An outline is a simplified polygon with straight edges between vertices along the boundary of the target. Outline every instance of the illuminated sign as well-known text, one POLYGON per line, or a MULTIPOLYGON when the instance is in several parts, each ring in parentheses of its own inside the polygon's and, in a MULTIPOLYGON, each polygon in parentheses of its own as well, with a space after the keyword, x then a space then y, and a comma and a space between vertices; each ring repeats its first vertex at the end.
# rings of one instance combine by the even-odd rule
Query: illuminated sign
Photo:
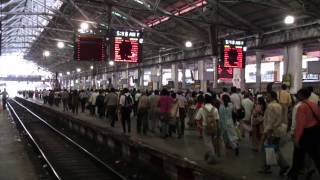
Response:
POLYGON ((112 34, 114 35, 113 39, 112 58, 113 58, 115 62, 121 62, 138 63, 139 58, 140 54, 140 42, 143 42, 141 36, 142 38, 142 33, 138 31, 123 31, 117 30, 112 34))
POLYGON ((244 41, 230 40, 224 40, 223 47, 223 55, 222 60, 223 58, 223 63, 224 67, 235 68, 243 68, 244 64, 245 64, 244 55, 244 49, 243 51, 244 45, 244 41))
POLYGON ((139 45, 138 38, 131 38, 119 37, 115 37, 114 40, 114 58, 115 62, 125 62, 136 63, 138 62, 139 54, 139 45))
POLYGON ((139 38, 141 37, 141 33, 136 31, 123 31, 117 30, 114 35, 117 37, 124 37, 135 38, 139 38))
POLYGON ((79 36, 76 38, 74 52, 75 60, 80 61, 104 61, 106 56, 105 52, 106 48, 105 38, 104 37, 88 36, 79 36))

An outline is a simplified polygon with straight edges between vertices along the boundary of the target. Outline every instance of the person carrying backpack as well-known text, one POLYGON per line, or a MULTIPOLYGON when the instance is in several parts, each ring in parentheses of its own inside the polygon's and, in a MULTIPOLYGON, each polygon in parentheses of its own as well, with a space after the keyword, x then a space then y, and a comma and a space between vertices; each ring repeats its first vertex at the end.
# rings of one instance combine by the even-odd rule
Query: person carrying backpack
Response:
POLYGON ((210 95, 206 94, 204 100, 205 105, 199 109, 199 110, 196 115, 195 119, 200 121, 201 120, 202 120, 203 132, 203 136, 204 144, 206 145, 207 151, 205 155, 205 159, 207 163, 211 164, 215 164, 219 162, 216 156, 215 149, 213 143, 214 137, 215 139, 218 135, 218 126, 219 114, 217 108, 216 108, 211 104, 212 100, 212 98, 210 95))
POLYGON ((120 95, 120 100, 119 104, 121 109, 121 118, 123 130, 123 133, 126 133, 126 124, 127 126, 129 134, 131 131, 131 123, 130 116, 132 111, 133 105, 133 99, 130 94, 128 89, 126 88, 124 88, 121 97, 120 95))

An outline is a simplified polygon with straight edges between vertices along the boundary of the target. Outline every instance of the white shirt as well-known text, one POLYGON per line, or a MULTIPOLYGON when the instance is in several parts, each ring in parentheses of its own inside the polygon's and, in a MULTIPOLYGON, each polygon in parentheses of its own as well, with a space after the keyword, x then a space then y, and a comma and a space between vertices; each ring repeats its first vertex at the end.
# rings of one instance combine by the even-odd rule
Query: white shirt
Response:
POLYGON ((315 103, 316 104, 318 104, 319 100, 319 96, 312 92, 309 98, 309 100, 315 103))
POLYGON ((140 93, 136 93, 135 96, 135 101, 138 102, 140 97, 142 94, 140 93))
POLYGON ((179 106, 179 108, 185 108, 187 104, 187 100, 185 96, 181 95, 177 95, 178 102, 179 106))
POLYGON ((201 120, 202 118, 202 121, 203 119, 202 124, 204 127, 207 126, 206 114, 205 110, 202 108, 206 108, 210 113, 213 109, 214 113, 215 118, 216 116, 216 120, 219 120, 219 113, 217 109, 217 107, 216 109, 213 105, 209 104, 205 104, 205 106, 199 109, 196 115, 195 119, 197 120, 201 120))
POLYGON ((235 109, 237 110, 241 108, 241 96, 239 94, 235 93, 234 93, 230 95, 230 99, 232 103, 233 104, 235 109))
POLYGON ((301 102, 299 102, 293 107, 292 114, 292 122, 291 129, 291 133, 294 134, 296 123, 296 114, 298 109, 301 104, 301 102))
POLYGON ((253 109, 254 103, 248 98, 244 98, 246 99, 243 99, 241 103, 242 105, 245 110, 245 118, 244 116, 243 120, 249 121, 251 117, 251 113, 253 109))
POLYGON ((131 93, 125 93, 125 94, 120 96, 119 104, 122 106, 126 105, 125 104, 125 97, 128 96, 131 98, 132 98, 130 94, 131 93))
POLYGON ((93 92, 90 97, 89 99, 89 103, 90 101, 92 105, 95 105, 96 103, 96 99, 99 94, 100 93, 94 92, 93 92))

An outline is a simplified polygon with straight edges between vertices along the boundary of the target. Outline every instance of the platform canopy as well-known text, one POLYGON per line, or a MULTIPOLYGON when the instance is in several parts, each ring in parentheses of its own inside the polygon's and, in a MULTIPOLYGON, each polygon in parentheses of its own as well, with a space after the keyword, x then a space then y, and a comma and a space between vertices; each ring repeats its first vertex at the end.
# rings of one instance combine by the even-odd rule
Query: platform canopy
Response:
MULTIPOLYGON (((146 57, 158 56, 160 52, 170 52, 189 51, 185 46, 185 41, 191 41, 194 48, 207 46, 212 38, 209 28, 217 28, 217 37, 222 38, 250 40, 260 37, 268 37, 270 41, 274 38, 286 38, 286 32, 299 29, 297 36, 303 36, 305 29, 319 29, 320 7, 320 1, 316 0, 89 0, 1 0, 1 10, 0 14, 2 26, 2 35, 1 40, 2 54, 19 53, 28 59, 54 72, 76 71, 76 68, 87 69, 92 64, 88 62, 73 62, 74 40, 82 22, 88 23, 90 30, 98 34, 106 32, 110 29, 138 30, 143 32, 143 55, 142 62, 148 61, 146 57), (295 17, 295 23, 289 27, 284 22, 284 18, 289 15, 295 17), (64 42, 64 48, 57 48, 57 42, 64 42), (44 57, 44 51, 50 51, 50 56, 44 57), (280 35, 270 37, 276 33, 280 33, 280 35)), ((314 35, 307 40, 317 40, 315 31, 314 35)), ((107 61, 105 64, 99 64, 100 67, 108 65, 107 61)))

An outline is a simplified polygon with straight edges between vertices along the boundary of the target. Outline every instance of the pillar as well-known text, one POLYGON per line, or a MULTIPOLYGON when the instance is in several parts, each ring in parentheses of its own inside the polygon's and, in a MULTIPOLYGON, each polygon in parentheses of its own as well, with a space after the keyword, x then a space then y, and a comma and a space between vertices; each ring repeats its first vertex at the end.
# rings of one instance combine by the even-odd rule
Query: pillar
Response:
POLYGON ((218 82, 217 84, 218 80, 218 74, 217 70, 218 58, 216 56, 212 56, 213 66, 212 67, 214 71, 214 72, 213 76, 214 74, 213 81, 213 88, 217 88, 218 82))
POLYGON ((129 64, 127 64, 125 72, 125 77, 123 77, 127 80, 126 83, 127 81, 126 85, 127 83, 126 87, 129 88, 130 86, 129 73, 129 64))
POLYGON ((186 63, 182 62, 182 89, 186 89, 186 63))
POLYGON ((151 73, 152 89, 155 90, 159 88, 159 87, 158 85, 161 77, 159 77, 159 72, 158 74, 159 69, 156 65, 155 67, 152 67, 151 69, 151 73))
POLYGON ((263 51, 261 50, 257 50, 256 53, 256 91, 262 92, 261 91, 261 64, 263 56, 263 51))
POLYGON ((204 75, 205 67, 204 62, 205 61, 201 60, 199 61, 198 62, 198 76, 201 83, 201 86, 200 90, 202 91, 206 91, 207 87, 206 88, 207 84, 205 80, 204 82, 204 75))
POLYGON ((144 70, 141 66, 138 70, 138 88, 140 88, 140 89, 144 87, 144 70))
POLYGON ((174 80, 174 88, 173 88, 175 91, 178 90, 178 69, 177 64, 172 64, 171 67, 171 77, 173 82, 174 80))
POLYGON ((280 70, 280 61, 276 61, 274 67, 275 68, 274 71, 275 69, 274 81, 280 81, 280 75, 281 77, 280 70))
POLYGON ((294 43, 296 44, 292 44, 284 48, 284 74, 291 75, 291 80, 290 93, 291 93, 295 94, 302 86, 302 63, 303 47, 301 43, 294 43))

